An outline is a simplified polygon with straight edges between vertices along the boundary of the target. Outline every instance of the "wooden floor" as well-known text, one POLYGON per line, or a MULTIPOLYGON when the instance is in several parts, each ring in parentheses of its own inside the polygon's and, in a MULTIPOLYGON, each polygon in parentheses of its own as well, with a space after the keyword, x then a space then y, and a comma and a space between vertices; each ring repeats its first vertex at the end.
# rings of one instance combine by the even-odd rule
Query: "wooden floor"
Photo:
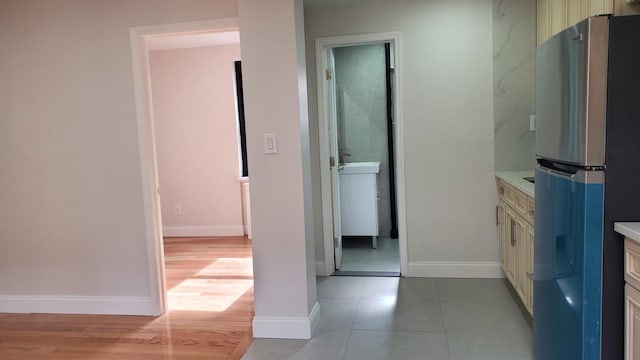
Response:
POLYGON ((0 359, 135 359, 239 359, 252 341, 251 323, 254 312, 251 242, 242 236, 221 238, 165 238, 165 256, 169 311, 161 317, 86 315, 21 314, 0 314, 0 359))

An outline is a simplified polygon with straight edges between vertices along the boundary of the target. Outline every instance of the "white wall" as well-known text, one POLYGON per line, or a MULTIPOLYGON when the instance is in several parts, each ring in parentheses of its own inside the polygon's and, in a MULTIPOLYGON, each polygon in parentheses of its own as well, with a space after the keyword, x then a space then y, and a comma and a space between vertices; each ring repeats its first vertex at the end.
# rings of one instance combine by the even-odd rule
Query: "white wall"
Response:
MULTIPOLYGON (((492 7, 491 0, 409 0, 396 2, 381 0, 343 2, 315 0, 305 6, 305 19, 310 122, 312 130, 314 167, 318 172, 317 116, 314 39, 319 37, 399 31, 401 35, 399 63, 403 76, 400 80, 402 99, 401 108, 404 133, 405 172, 407 201, 407 223, 409 276, 501 276, 498 261, 498 246, 494 210, 496 195, 495 189, 493 149, 492 7)), ((316 235, 316 260, 323 261, 322 236, 316 235)), ((319 214, 315 220, 321 221, 319 214)))
POLYGON ((311 180, 308 129, 302 0, 239 0, 241 46, 242 52, 249 169, 251 180, 251 210, 254 257, 255 313, 253 332, 255 337, 309 338, 318 320, 318 305, 316 299, 313 220, 311 198, 311 180), (267 133, 277 134, 277 154, 264 154, 262 136, 267 133))
POLYGON ((0 95, 0 303, 0 311, 91 312, 152 313, 149 260, 147 253, 129 28, 133 26, 186 22, 237 16, 236 1, 182 0, 135 1, 43 0, 2 0, 0 4, 0 95))
POLYGON ((242 204, 240 183, 234 179, 240 175, 239 165, 237 120, 236 115, 234 61, 240 60, 240 44, 231 45, 155 51, 150 52, 150 63, 158 168, 161 191, 163 234, 167 236, 218 236, 243 235, 242 204), (176 214, 173 207, 177 204, 182 207, 182 215, 176 214))

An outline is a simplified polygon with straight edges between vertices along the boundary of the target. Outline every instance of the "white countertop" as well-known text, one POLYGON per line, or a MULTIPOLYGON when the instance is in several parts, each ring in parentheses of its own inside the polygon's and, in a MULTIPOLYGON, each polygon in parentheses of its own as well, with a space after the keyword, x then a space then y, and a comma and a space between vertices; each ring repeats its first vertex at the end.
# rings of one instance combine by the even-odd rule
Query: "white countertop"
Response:
POLYGON ((534 170, 525 170, 523 171, 496 171, 495 176, 509 184, 524 193, 532 197, 535 197, 535 188, 534 184, 527 181, 522 178, 527 177, 534 177, 534 170))
POLYGON ((640 243, 640 222, 616 222, 614 225, 614 230, 630 239, 640 243))

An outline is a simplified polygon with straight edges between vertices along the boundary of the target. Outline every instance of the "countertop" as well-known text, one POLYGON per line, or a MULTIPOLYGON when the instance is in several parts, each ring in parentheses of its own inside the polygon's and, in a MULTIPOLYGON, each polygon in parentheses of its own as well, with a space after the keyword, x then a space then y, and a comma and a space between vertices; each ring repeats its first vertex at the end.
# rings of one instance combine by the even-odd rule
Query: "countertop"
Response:
POLYGON ((640 222, 615 222, 614 227, 615 231, 640 244, 640 222))
POLYGON ((534 177, 534 170, 526 170, 524 171, 496 171, 495 174, 496 177, 504 181, 517 189, 533 198, 535 197, 535 188, 534 184, 527 181, 522 178, 527 177, 534 177))

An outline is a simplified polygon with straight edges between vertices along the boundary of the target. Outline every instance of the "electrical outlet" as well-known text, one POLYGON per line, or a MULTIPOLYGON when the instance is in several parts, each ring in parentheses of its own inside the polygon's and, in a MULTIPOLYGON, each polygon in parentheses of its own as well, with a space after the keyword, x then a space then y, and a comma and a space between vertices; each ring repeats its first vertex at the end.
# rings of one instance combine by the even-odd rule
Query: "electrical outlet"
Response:
POLYGON ((530 126, 530 131, 536 131, 536 115, 530 115, 530 120, 529 118, 530 126))
POLYGON ((174 207, 174 213, 177 215, 181 215, 183 214, 182 207, 180 204, 175 204, 174 207))

